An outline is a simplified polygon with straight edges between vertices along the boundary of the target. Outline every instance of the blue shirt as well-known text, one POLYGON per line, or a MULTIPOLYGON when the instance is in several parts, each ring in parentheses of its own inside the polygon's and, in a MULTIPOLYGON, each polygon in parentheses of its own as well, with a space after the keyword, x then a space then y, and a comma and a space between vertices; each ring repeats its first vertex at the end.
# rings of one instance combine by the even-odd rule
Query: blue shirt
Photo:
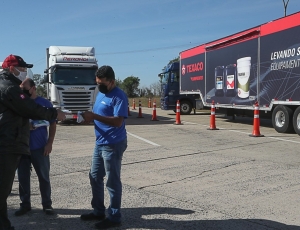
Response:
MULTIPOLYGON (((42 126, 30 131, 30 150, 34 150, 42 148, 47 144, 48 140, 48 131, 46 126, 42 126)), ((41 97, 38 97, 34 99, 35 102, 40 105, 48 108, 52 108, 53 107, 51 103, 48 100, 41 97)), ((54 122, 56 121, 50 121, 50 123, 54 122)))
MULTIPOLYGON (((93 108, 93 112, 101 116, 116 117, 122 117, 127 118, 128 114, 128 100, 126 94, 122 90, 115 86, 109 93, 105 94, 99 92, 97 95, 94 107, 93 108)), ((98 121, 94 120, 96 140, 97 145, 109 144, 118 143, 126 138, 125 119, 120 127, 114 127, 98 121)))

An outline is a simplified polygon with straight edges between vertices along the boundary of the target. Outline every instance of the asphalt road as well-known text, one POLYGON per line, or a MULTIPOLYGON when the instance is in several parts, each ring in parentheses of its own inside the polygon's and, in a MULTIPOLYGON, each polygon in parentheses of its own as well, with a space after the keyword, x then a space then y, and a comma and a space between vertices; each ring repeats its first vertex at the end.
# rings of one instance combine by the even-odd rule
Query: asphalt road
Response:
MULTIPOLYGON (((210 116, 208 112, 199 112, 195 115, 181 116, 182 125, 174 125, 175 115, 172 111, 157 110, 158 121, 150 121, 153 109, 143 108, 143 118, 137 118, 137 110, 131 112, 131 116, 127 120, 128 148, 124 155, 122 169, 123 193, 123 226, 115 229, 151 229, 186 230, 191 229, 208 230, 267 230, 274 229, 293 230, 300 229, 300 137, 296 134, 279 134, 272 128, 269 120, 261 120, 260 132, 266 137, 248 137, 252 130, 252 118, 237 118, 234 122, 223 116, 217 116, 216 123, 219 130, 208 130, 210 116)), ((32 176, 32 211, 22 217, 15 217, 14 213, 19 206, 17 177, 9 200, 9 216, 16 229, 93 229, 94 222, 84 222, 80 220, 79 215, 90 210, 91 192, 88 175, 94 144, 94 135, 93 126, 89 125, 64 124, 58 126, 57 133, 51 157, 51 177, 53 206, 57 215, 47 216, 42 211, 38 182, 35 171, 32 176)), ((106 192, 106 201, 110 200, 106 192)))

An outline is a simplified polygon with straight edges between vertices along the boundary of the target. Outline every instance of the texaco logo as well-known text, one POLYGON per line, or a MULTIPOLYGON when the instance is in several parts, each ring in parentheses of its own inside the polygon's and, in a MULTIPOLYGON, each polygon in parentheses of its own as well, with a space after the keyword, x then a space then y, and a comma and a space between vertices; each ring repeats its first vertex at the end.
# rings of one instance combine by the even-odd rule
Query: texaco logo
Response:
POLYGON ((185 65, 182 65, 182 75, 185 75, 185 69, 186 71, 185 66, 185 65))

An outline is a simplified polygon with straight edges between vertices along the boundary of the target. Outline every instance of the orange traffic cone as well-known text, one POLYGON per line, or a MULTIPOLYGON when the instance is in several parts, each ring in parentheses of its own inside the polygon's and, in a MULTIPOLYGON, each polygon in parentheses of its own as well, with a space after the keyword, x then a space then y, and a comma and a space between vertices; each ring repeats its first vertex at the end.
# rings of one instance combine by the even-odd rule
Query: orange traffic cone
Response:
POLYGON ((212 101, 211 108, 210 124, 210 128, 207 129, 210 130, 218 130, 220 129, 216 128, 215 117, 215 105, 214 101, 212 101))
POLYGON ((132 104, 133 110, 136 110, 135 105, 135 99, 133 99, 133 106, 132 104))
POLYGON ((158 121, 157 117, 156 116, 156 100, 154 100, 153 105, 153 112, 151 121, 158 121))
POLYGON ((130 111, 130 106, 128 101, 128 116, 131 116, 130 111))
POLYGON ((180 104, 179 100, 177 100, 176 107, 176 120, 174 124, 177 125, 182 125, 181 121, 180 120, 180 104))
POLYGON ((149 97, 148 104, 148 108, 151 108, 151 99, 149 97))
POLYGON ((144 118, 142 115, 142 111, 141 100, 139 100, 139 113, 137 118, 144 118))
POLYGON ((260 132, 260 124, 259 111, 259 107, 258 102, 255 103, 254 112, 253 129, 253 130, 252 134, 248 135, 251 137, 264 137, 264 135, 261 135, 260 132))

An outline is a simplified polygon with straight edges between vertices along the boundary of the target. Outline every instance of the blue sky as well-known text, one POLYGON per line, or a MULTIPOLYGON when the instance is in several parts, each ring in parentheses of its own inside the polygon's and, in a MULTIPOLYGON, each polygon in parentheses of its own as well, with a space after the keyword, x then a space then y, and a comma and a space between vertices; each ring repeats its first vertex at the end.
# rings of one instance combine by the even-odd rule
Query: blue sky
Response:
MULTIPOLYGON (((13 4, 9 1, 1 2, 1 22, 2 26, 0 40, 0 60, 3 61, 10 53, 22 56, 26 62, 35 64, 32 70, 36 74, 42 74, 46 66, 46 58, 45 49, 52 45, 75 46, 94 46, 99 66, 104 65, 110 65, 114 68, 117 78, 122 80, 131 75, 141 78, 140 86, 147 86, 158 81, 158 74, 168 61, 178 56, 179 52, 212 40, 232 34, 284 16, 283 0, 147 0, 110 0, 90 0, 80 1, 68 0, 34 1, 14 0, 13 4)), ((286 14, 290 14, 300 11, 300 0, 290 0, 286 14)))

